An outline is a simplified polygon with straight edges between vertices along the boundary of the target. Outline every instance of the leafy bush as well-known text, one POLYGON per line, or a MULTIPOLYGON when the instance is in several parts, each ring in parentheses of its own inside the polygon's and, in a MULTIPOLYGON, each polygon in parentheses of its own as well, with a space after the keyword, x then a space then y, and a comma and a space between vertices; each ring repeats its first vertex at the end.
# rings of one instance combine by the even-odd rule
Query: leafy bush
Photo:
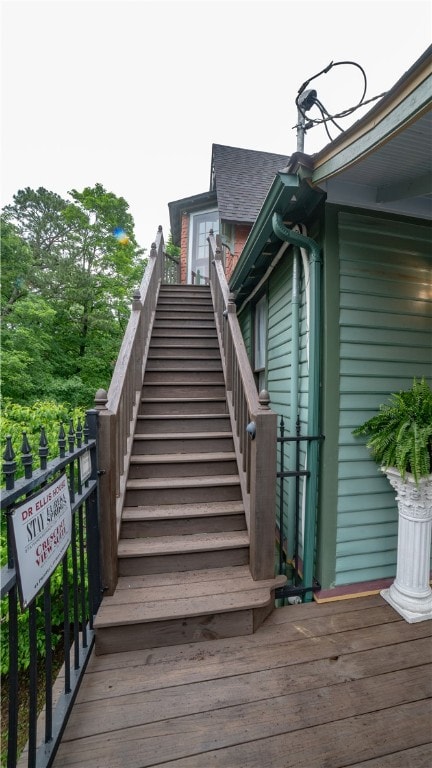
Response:
POLYGON ((381 405, 378 413, 352 431, 355 436, 368 436, 367 445, 374 459, 384 467, 395 467, 404 479, 407 472, 411 472, 416 481, 432 473, 432 391, 424 378, 420 380, 415 379, 410 390, 391 394, 389 403, 381 405))
MULTIPOLYGON (((25 406, 14 403, 6 398, 2 404, 2 411, 0 421, 2 443, 5 444, 6 436, 11 435, 17 463, 16 479, 24 474, 19 458, 23 434, 25 431, 34 457, 33 465, 35 469, 39 467, 38 452, 41 426, 44 427, 49 449, 48 461, 59 455, 58 440, 60 425, 64 422, 67 439, 70 418, 76 430, 79 418, 84 426, 84 415, 81 409, 70 410, 67 405, 50 401, 38 401, 32 406, 25 406)), ((52 608, 52 624, 53 628, 52 645, 54 650, 61 636, 63 625, 63 570, 60 564, 51 576, 50 589, 52 608)), ((30 660, 28 633, 28 612, 18 611, 18 664, 20 671, 28 668, 30 660)), ((8 597, 1 600, 1 636, 0 659, 1 674, 7 674, 9 665, 8 652, 9 612, 8 597)), ((37 645, 38 653, 42 659, 45 654, 45 636, 43 594, 36 599, 37 645)), ((5 565, 7 561, 6 517, 2 512, 0 538, 1 566, 5 565)), ((71 587, 73 573, 70 549, 69 547, 68 562, 68 579, 71 587)))

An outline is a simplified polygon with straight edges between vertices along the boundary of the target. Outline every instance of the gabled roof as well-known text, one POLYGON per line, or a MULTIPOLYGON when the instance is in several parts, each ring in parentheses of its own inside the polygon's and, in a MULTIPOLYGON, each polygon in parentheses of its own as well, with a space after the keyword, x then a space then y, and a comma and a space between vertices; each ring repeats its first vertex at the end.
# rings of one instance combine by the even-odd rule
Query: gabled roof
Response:
POLYGON ((217 144, 212 144, 211 177, 211 189, 215 189, 217 196, 220 219, 240 223, 252 224, 256 219, 276 173, 284 168, 289 160, 287 155, 277 154, 217 144))

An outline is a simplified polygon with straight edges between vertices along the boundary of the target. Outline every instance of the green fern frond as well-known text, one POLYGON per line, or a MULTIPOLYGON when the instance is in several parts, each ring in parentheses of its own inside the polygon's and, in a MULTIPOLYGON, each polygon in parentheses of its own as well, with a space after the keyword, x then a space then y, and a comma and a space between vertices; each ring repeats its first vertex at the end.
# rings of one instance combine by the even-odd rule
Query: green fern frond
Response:
POLYGON ((375 460, 383 466, 395 466, 403 477, 410 471, 417 482, 422 477, 432 473, 432 391, 424 378, 418 380, 414 378, 413 384, 410 390, 391 394, 388 403, 380 406, 378 413, 352 431, 354 436, 365 436, 369 439, 366 444, 375 460))

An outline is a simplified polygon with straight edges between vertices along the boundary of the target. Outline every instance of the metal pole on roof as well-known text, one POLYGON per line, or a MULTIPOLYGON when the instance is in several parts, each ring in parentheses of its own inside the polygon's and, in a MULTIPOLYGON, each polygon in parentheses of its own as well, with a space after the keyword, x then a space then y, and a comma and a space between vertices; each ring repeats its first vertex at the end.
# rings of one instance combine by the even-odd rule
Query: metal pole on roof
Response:
POLYGON ((317 96, 317 92, 313 88, 302 92, 296 101, 298 109, 297 112, 298 116, 297 127, 297 152, 304 152, 304 138, 306 131, 306 121, 305 114, 313 105, 317 96))
POLYGON ((298 108, 297 136, 297 152, 304 152, 304 147, 305 125, 305 118, 302 112, 298 108))

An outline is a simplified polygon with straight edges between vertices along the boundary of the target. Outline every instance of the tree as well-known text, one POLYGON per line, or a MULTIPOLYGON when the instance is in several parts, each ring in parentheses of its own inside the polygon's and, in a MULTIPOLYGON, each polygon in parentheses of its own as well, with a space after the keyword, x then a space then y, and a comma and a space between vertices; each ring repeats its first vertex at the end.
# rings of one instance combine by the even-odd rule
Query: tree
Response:
POLYGON ((75 404, 90 405, 97 388, 108 385, 130 309, 132 290, 140 282, 144 268, 143 251, 138 248, 134 234, 134 223, 125 200, 105 190, 100 183, 81 191, 71 190, 69 202, 44 188, 20 190, 15 196, 13 204, 4 208, 2 232, 7 251, 11 256, 6 282, 2 291, 2 312, 7 316, 3 329, 3 342, 6 365, 3 371, 3 384, 8 395, 22 402, 30 402, 32 398, 50 396, 75 404), (115 235, 118 230, 126 234, 120 239, 115 235))

